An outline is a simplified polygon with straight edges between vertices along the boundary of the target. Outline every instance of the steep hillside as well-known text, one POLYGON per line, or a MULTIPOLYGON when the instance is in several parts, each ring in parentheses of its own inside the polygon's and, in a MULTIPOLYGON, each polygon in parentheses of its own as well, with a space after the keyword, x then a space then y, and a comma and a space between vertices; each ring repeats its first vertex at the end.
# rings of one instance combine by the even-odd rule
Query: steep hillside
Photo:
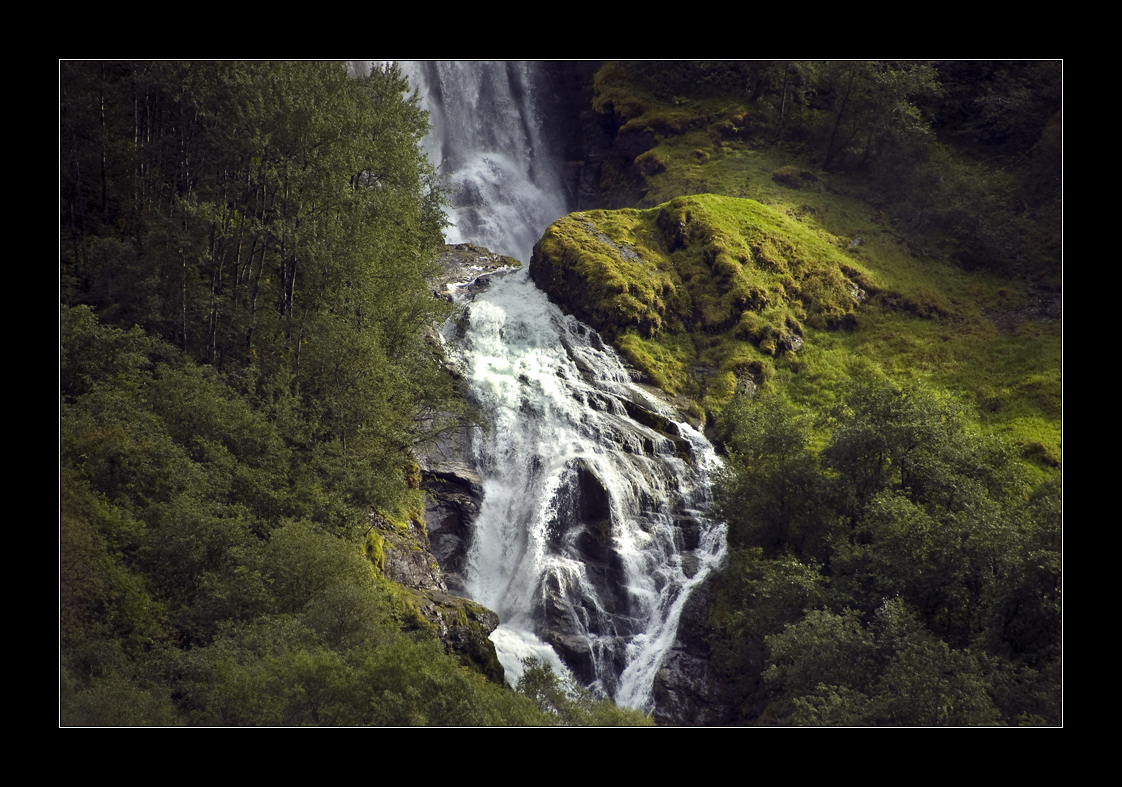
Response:
MULTIPOLYGON (((1062 414, 1062 335, 1056 149, 1058 114, 1048 97, 1016 119, 1017 134, 973 137, 952 125, 968 87, 959 69, 897 63, 606 64, 597 75, 594 103, 612 140, 602 170, 605 202, 617 209, 576 212, 551 225, 535 249, 531 274, 553 299, 603 332, 636 367, 725 444, 731 461, 717 489, 717 509, 730 525, 731 565, 708 593, 707 610, 695 612, 664 674, 662 717, 678 723, 889 724, 1058 724, 1062 720, 1060 587, 1062 414), (838 643, 840 660, 815 660, 822 641, 838 643), (995 154, 1019 156, 1016 166, 991 166, 995 154)), ((1055 83, 1049 64, 1021 70, 998 64, 985 71, 994 91, 1055 83)))
POLYGON ((640 713, 620 710, 564 683, 541 665, 527 669, 520 692, 508 688, 488 635, 498 623, 496 614, 450 593, 430 548, 416 451, 453 424, 463 405, 431 332, 449 308, 429 287, 444 221, 435 173, 419 148, 428 120, 396 67, 381 64, 367 75, 352 74, 343 63, 67 62, 61 68, 60 547, 60 725, 517 725, 651 723, 640 713))
MULTIPOLYGON (((650 380, 673 395, 681 395, 715 415, 737 391, 753 390, 777 376, 789 395, 811 407, 829 407, 852 367, 871 361, 900 382, 924 382, 952 391, 973 407, 980 422, 1019 443, 1026 457, 1044 469, 1054 467, 1061 453, 1059 425, 1061 324, 1053 295, 989 273, 964 271, 948 262, 907 254, 891 229, 870 223, 860 234, 838 236, 825 229, 812 197, 790 188, 787 200, 765 205, 750 199, 705 195, 680 197, 648 210, 584 211, 552 224, 537 247, 530 269, 535 281, 559 303, 607 335, 650 380)), ((829 197, 849 213, 863 210, 860 202, 829 197)))

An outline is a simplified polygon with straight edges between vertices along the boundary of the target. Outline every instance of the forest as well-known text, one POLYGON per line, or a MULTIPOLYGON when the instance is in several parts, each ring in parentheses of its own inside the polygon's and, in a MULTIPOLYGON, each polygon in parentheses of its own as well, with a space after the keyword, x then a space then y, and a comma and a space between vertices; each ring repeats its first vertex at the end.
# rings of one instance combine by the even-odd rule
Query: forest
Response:
MULTIPOLYGON (((710 723, 776 725, 1062 725, 1062 322, 1053 306, 1062 300, 1062 65, 1056 61, 896 63, 866 61, 606 62, 577 90, 607 143, 598 177, 597 229, 661 261, 655 285, 619 267, 587 289, 595 327, 672 396, 726 453, 714 510, 729 523, 729 564, 709 589, 702 629, 710 723)), ((359 74, 338 62, 62 62, 60 73, 60 725, 647 725, 654 723, 532 665, 514 690, 448 650, 407 590, 384 576, 384 534, 422 520, 424 500, 415 454, 464 413, 463 396, 432 334, 450 308, 428 288, 445 225, 443 180, 419 148, 429 121, 396 66, 359 74)), ((561 221, 547 232, 541 251, 588 278, 568 252, 583 242, 561 221)))
POLYGON ((61 64, 61 192, 60 723, 64 725, 425 725, 649 723, 646 718, 567 688, 545 667, 526 673, 523 692, 508 691, 450 657, 403 591, 378 571, 380 540, 370 521, 416 519, 422 502, 412 451, 459 408, 455 387, 427 333, 447 308, 424 284, 443 230, 439 184, 418 146, 428 123, 394 67, 356 78, 334 63, 72 63, 61 64))

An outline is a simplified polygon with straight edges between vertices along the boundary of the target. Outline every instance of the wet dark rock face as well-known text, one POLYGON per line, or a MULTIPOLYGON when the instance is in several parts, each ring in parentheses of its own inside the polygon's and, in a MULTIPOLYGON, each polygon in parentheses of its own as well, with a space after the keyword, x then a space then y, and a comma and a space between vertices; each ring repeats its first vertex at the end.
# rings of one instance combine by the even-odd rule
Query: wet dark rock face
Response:
POLYGON ((433 553, 442 571, 449 590, 461 594, 465 592, 463 577, 472 524, 479 511, 483 496, 482 479, 470 463, 470 426, 462 425, 442 436, 434 449, 418 459, 422 474, 422 486, 427 494, 425 513, 425 522, 433 553))
POLYGON ((566 480, 558 495, 548 531, 552 551, 579 559, 584 566, 584 580, 594 586, 599 605, 588 602, 589 597, 573 593, 553 582, 547 586, 537 612, 543 640, 549 642, 582 683, 596 681, 590 643, 581 631, 588 631, 606 639, 604 646, 619 636, 635 632, 620 630, 619 617, 627 615, 628 599, 622 591, 626 581, 625 568, 611 541, 612 518, 609 492, 586 460, 574 460, 568 470, 566 480), (574 603, 574 594, 580 599, 574 603))
POLYGON ((681 617, 674 645, 667 655, 655 679, 653 694, 655 719, 662 726, 721 726, 734 723, 736 717, 734 703, 735 693, 726 676, 719 674, 712 664, 706 634, 706 622, 710 605, 711 582, 697 589, 687 602, 681 617))

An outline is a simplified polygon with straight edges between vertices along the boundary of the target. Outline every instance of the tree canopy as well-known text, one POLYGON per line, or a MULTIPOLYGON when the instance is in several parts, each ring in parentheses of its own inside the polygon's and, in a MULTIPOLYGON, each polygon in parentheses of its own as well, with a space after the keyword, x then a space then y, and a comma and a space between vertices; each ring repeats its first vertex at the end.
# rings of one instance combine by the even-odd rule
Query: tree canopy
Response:
POLYGON ((67 63, 61 67, 62 210, 60 619, 61 719, 63 724, 550 724, 529 699, 513 694, 449 657, 400 590, 380 573, 371 512, 390 522, 420 515, 412 448, 457 401, 436 346, 424 337, 444 309, 425 284, 443 228, 439 187, 419 145, 428 121, 395 66, 354 77, 339 63, 67 63))
POLYGON ((783 724, 895 724, 914 725, 1055 724, 1060 722, 1060 610, 1059 491, 1046 484, 1030 495, 1002 443, 973 434, 958 407, 921 387, 902 388, 873 373, 859 377, 826 423, 828 438, 821 450, 812 450, 812 425, 779 398, 737 399, 722 415, 732 458, 718 488, 718 510, 730 523, 731 564, 722 581, 726 600, 711 617, 714 651, 741 691, 744 713, 783 724))
POLYGON ((351 77, 339 63, 70 63, 62 67, 62 147, 63 299, 67 305, 90 304, 102 320, 124 327, 138 326, 220 372, 235 389, 280 420, 295 412, 304 416, 286 426, 289 440, 314 451, 321 468, 348 489, 355 503, 386 504, 390 478, 375 479, 370 468, 397 472, 430 409, 450 392, 421 334, 442 309, 423 283, 442 238, 443 217, 434 172, 418 146, 428 120, 395 67, 375 68, 369 76, 351 77), (357 462, 368 468, 363 479, 352 472, 357 462))

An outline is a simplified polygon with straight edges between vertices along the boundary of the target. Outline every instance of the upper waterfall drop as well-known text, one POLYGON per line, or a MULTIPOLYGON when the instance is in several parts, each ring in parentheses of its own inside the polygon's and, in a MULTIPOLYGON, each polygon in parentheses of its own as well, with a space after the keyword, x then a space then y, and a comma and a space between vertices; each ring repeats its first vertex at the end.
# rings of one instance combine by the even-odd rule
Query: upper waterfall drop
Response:
MULTIPOLYGON (((476 431, 472 451, 485 492, 467 556, 466 583, 470 596, 499 613, 504 625, 492 636, 510 678, 521 674, 520 659, 531 654, 558 664, 557 653, 581 681, 622 704, 649 709, 655 676, 675 638, 679 617, 690 593, 725 556, 725 527, 706 518, 710 474, 720 463, 709 443, 657 397, 632 381, 631 373, 597 333, 552 305, 523 270, 503 275, 466 305, 463 321, 444 327, 450 353, 490 426, 476 431)), ((536 64, 494 63, 405 63, 402 69, 420 91, 433 125, 425 150, 443 168, 451 187, 449 242, 469 241, 526 261, 545 228, 567 211, 560 184, 536 115, 536 64)))
POLYGON ((423 106, 430 114, 432 130, 423 144, 428 157, 444 172, 450 192, 451 208, 448 216, 452 224, 445 234, 447 243, 471 242, 526 262, 545 227, 568 212, 555 162, 549 157, 536 102, 537 64, 530 62, 459 62, 419 61, 400 64, 411 85, 419 89, 423 106))

